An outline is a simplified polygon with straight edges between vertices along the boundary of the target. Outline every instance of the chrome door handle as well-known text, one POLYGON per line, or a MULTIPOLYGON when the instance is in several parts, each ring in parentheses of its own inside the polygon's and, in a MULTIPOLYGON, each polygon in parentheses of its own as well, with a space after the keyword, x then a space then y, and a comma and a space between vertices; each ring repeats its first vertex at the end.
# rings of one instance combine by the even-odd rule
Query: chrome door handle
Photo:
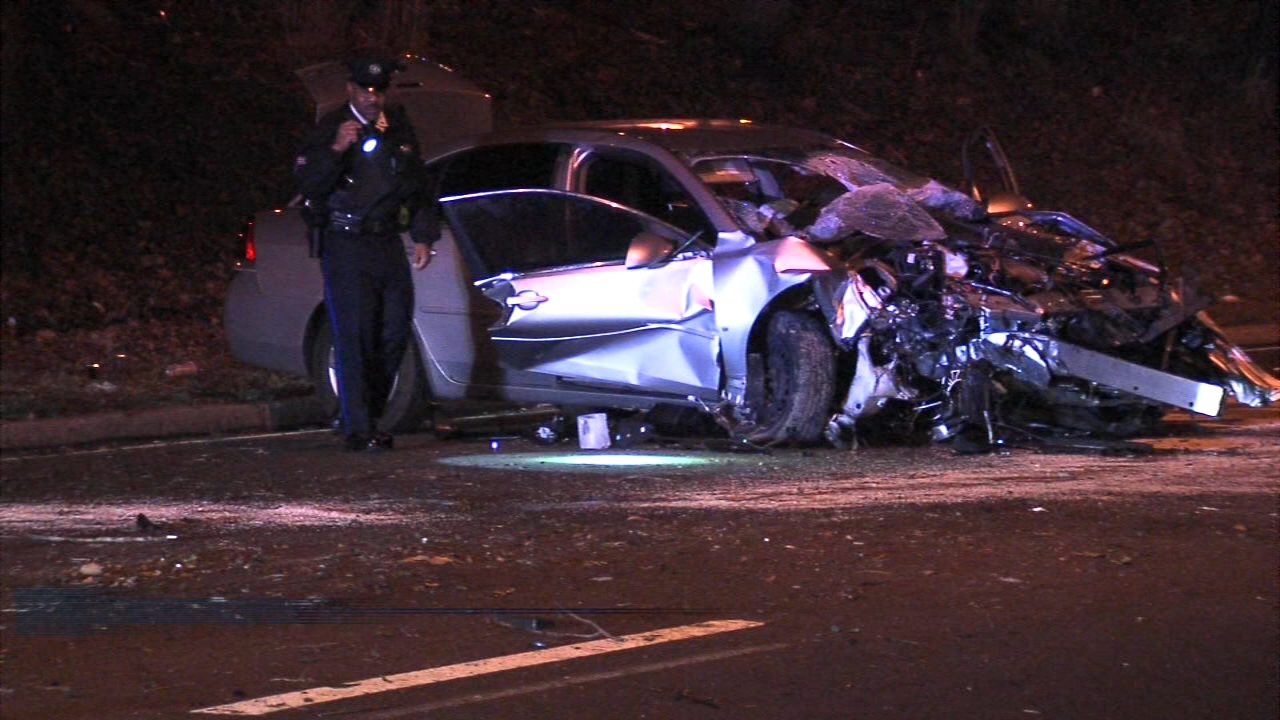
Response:
POLYGON ((529 310, 534 309, 537 305, 547 301, 549 298, 530 290, 526 290, 505 299, 505 304, 509 307, 515 307, 524 310, 529 310))

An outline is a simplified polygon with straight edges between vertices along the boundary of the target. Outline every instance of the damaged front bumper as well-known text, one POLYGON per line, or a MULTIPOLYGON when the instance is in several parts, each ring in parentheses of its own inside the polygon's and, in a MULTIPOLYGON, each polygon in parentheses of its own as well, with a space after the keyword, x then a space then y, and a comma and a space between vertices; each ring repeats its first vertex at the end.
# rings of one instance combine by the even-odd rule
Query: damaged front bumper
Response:
POLYGON ((1224 332, 1207 313, 1202 311, 1195 317, 1216 336, 1212 349, 1207 353, 1207 359, 1222 374, 1224 383, 1240 402, 1250 407, 1263 407, 1280 402, 1280 381, 1260 367, 1238 346, 1228 341, 1224 332))
POLYGON ((1218 416, 1221 412, 1226 393, 1219 385, 1197 381, 1123 360, 1043 335, 1019 332, 1001 332, 987 335, 972 346, 974 355, 1007 368, 1026 368, 1024 358, 1031 361, 1033 367, 1044 368, 1047 372, 1019 372, 1020 378, 1046 388, 1052 376, 1062 376, 1080 379, 1116 390, 1122 393, 1209 416, 1218 416), (1009 358, 1011 354, 1019 357, 1015 360, 1009 358))

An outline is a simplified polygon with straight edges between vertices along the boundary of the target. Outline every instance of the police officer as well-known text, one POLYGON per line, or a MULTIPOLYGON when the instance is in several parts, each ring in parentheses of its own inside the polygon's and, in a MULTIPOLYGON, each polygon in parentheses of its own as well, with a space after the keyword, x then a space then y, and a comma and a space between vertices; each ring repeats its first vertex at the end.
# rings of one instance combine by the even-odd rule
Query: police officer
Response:
POLYGON ((420 270, 430 262, 438 232, 436 205, 422 164, 415 132, 402 108, 385 103, 392 73, 404 69, 396 60, 375 56, 356 58, 348 62, 347 105, 322 117, 296 160, 294 174, 304 198, 313 233, 312 253, 320 258, 325 284, 325 295, 335 344, 341 427, 347 451, 389 451, 394 438, 378 429, 378 422, 409 340, 413 302, 413 284, 400 234, 407 224, 414 246, 412 265, 420 270))

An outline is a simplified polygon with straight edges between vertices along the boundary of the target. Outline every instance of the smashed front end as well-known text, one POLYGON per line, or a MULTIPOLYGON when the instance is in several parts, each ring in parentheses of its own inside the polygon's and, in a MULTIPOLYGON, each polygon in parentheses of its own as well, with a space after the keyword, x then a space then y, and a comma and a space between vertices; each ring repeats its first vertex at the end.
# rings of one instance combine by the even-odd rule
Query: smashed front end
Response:
POLYGON ((859 153, 813 153, 803 161, 806 169, 838 180, 844 189, 799 223, 791 222, 806 200, 772 201, 771 225, 820 246, 839 259, 848 273, 815 277, 815 291, 842 357, 842 397, 828 427, 828 438, 839 445, 871 431, 959 440, 970 447, 989 448, 1004 442, 1089 435, 1123 437, 1150 429, 1170 407, 1215 417, 1229 395, 1252 407, 1280 401, 1280 383, 1229 342, 1204 311, 1211 301, 1188 283, 1169 277, 1164 268, 1141 260, 1068 214, 1021 209, 992 216, 968 196, 928 180, 898 177, 859 153))

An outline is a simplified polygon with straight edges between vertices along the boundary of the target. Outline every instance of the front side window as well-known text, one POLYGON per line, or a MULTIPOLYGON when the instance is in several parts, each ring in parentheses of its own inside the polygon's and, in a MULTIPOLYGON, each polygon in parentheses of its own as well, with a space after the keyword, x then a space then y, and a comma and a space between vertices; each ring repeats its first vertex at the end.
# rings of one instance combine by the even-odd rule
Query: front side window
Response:
POLYGON ((556 191, 521 190, 443 200, 442 207, 472 272, 478 279, 504 272, 522 273, 543 269, 593 263, 623 262, 633 238, 643 231, 653 232, 673 240, 680 238, 680 232, 632 210, 614 205, 596 198, 556 191))
POLYGON ((583 167, 581 189, 585 194, 606 199, 634 209, 681 229, 689 234, 702 232, 704 238, 715 238, 715 230, 702 211, 677 180, 664 170, 641 158, 624 155, 601 154, 592 156, 583 167))
POLYGON ((474 193, 521 188, 554 188, 555 172, 560 155, 566 149, 562 144, 522 143, 483 147, 458 153, 444 159, 436 166, 441 174, 439 192, 442 198, 474 193))

